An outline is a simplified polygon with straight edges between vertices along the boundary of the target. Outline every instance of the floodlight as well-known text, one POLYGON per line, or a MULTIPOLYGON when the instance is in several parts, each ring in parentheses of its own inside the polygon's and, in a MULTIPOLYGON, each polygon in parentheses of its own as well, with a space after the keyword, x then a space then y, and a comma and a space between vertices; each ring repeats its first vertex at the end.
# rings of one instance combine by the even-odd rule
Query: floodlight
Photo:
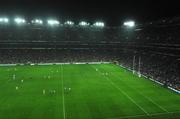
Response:
POLYGON ((81 26, 88 26, 90 24, 84 21, 82 21, 78 24, 81 26))
POLYGON ((135 26, 135 22, 133 21, 126 21, 128 22, 124 22, 124 26, 130 27, 134 27, 135 26))
POLYGON ((60 21, 54 20, 48 20, 47 23, 52 26, 57 25, 61 24, 58 22, 60 21))
POLYGON ((97 27, 104 27, 105 26, 103 22, 95 22, 93 25, 97 27))
POLYGON ((26 22, 25 19, 21 18, 15 18, 14 21, 18 24, 24 24, 26 22))
POLYGON ((9 19, 7 18, 0 18, 0 23, 8 23, 9 21, 9 19))
POLYGON ((43 24, 43 21, 40 19, 36 19, 31 21, 33 22, 31 23, 35 24, 39 24, 39 25, 43 24))
POLYGON ((67 21, 63 24, 68 25, 74 25, 74 22, 70 21, 67 21))
POLYGON ((9 19, 8 18, 4 18, 4 22, 7 22, 5 23, 9 22, 9 19))

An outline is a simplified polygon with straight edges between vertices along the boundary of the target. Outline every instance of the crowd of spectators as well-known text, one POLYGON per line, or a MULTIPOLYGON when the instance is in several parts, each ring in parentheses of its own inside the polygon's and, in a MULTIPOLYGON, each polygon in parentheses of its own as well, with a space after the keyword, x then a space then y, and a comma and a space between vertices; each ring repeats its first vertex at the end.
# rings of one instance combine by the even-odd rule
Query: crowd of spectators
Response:
POLYGON ((167 86, 173 87, 178 90, 180 90, 180 59, 176 58, 178 57, 165 56, 153 53, 148 52, 144 52, 140 54, 129 52, 125 52, 127 53, 122 53, 119 59, 119 63, 128 68, 132 70, 134 70, 138 73, 139 72, 144 75, 148 77, 156 80, 167 86))
POLYGON ((36 63, 47 63, 72 62, 92 62, 111 61, 115 61, 115 56, 117 56, 110 51, 105 50, 101 50, 101 51, 90 49, 91 50, 86 49, 80 50, 82 49, 64 49, 66 50, 58 49, 8 49, 10 50, 4 49, 6 50, 0 50, 0 62, 1 64, 5 64, 12 63, 12 64, 17 63, 29 63, 27 62, 36 63))

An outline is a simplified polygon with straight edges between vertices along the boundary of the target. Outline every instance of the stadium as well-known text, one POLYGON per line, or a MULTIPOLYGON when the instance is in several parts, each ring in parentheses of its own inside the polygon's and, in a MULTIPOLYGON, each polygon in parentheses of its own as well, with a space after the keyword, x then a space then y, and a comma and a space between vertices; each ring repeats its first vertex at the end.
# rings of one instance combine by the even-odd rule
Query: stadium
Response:
POLYGON ((179 33, 180 27, 180 17, 170 17, 149 22, 140 23, 133 20, 126 20, 120 25, 112 26, 107 24, 102 20, 93 21, 87 20, 63 20, 56 18, 45 18, 33 17, 33 18, 6 16, 2 15, 0 18, 0 93, 0 119, 179 119, 180 117, 180 37, 179 33))

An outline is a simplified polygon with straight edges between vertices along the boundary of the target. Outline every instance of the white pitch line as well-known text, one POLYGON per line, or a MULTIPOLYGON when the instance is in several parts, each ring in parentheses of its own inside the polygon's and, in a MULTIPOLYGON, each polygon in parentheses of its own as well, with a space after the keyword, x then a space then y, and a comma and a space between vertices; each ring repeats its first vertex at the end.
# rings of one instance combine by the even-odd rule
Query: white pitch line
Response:
MULTIPOLYGON (((139 104, 137 104, 135 100, 134 100, 125 92, 121 89, 115 84, 113 84, 115 83, 110 80, 109 79, 109 78, 103 75, 111 84, 112 85, 122 93, 127 97, 128 97, 131 102, 132 102, 138 107, 145 113, 147 114, 145 115, 149 115, 149 114, 144 108, 143 110, 143 106, 142 108, 139 104)), ((102 73, 98 70, 98 71, 100 74, 102 73)), ((97 68, 95 68, 92 66, 95 70, 97 68)))
POLYGON ((62 87, 62 95, 63 109, 63 119, 66 119, 65 104, 64 92, 64 88, 63 75, 63 68, 61 63, 61 73, 62 87))
POLYGON ((170 112, 162 113, 158 113, 150 114, 150 116, 163 115, 171 114, 180 113, 180 111, 173 111, 175 112, 170 112))
MULTIPOLYGON (((131 115, 133 116, 129 115, 131 116, 124 116, 120 117, 108 118, 109 119, 125 119, 130 118, 143 117, 148 116, 146 115, 131 115)), ((169 112, 165 113, 167 112, 163 113, 159 113, 149 114, 149 116, 153 116, 166 115, 171 114, 180 113, 180 111, 175 111, 177 112, 169 112)))
POLYGON ((124 116, 120 117, 108 118, 109 119, 125 119, 129 118, 142 117, 146 117, 148 115, 134 115, 130 116, 124 116))
POLYGON ((164 111, 168 113, 170 112, 157 103, 153 101, 153 100, 146 96, 141 93, 139 93, 151 102, 164 111))
MULTIPOLYGON (((150 98, 144 95, 138 91, 136 92, 138 93, 144 97, 151 102, 162 110, 166 112, 170 112, 167 110, 157 103, 150 98)), ((131 88, 135 90, 137 89, 131 88)), ((116 77, 115 74, 114 76, 116 77)), ((112 74, 112 73, 111 72, 111 74, 112 74)))
POLYGON ((108 79, 110 78, 106 78, 113 86, 114 84, 114 88, 115 87, 120 91, 127 97, 135 104, 143 111, 148 115, 150 114, 142 107, 138 104, 137 105, 136 101, 131 98, 128 94, 118 87, 115 83, 110 80, 108 79))

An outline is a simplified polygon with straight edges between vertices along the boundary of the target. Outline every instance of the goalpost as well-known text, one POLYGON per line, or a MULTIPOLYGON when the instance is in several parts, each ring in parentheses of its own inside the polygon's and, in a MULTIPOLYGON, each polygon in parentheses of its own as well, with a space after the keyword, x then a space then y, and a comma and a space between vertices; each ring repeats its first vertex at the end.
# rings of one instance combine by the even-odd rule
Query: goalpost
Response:
MULTIPOLYGON (((139 77, 143 76, 141 74, 141 56, 139 56, 138 65, 138 69, 137 73, 139 77)), ((135 74, 135 70, 136 60, 136 56, 134 54, 133 59, 133 67, 132 68, 133 74, 135 74)))
POLYGON ((138 72, 138 76, 141 77, 141 57, 139 57, 139 61, 138 72))

